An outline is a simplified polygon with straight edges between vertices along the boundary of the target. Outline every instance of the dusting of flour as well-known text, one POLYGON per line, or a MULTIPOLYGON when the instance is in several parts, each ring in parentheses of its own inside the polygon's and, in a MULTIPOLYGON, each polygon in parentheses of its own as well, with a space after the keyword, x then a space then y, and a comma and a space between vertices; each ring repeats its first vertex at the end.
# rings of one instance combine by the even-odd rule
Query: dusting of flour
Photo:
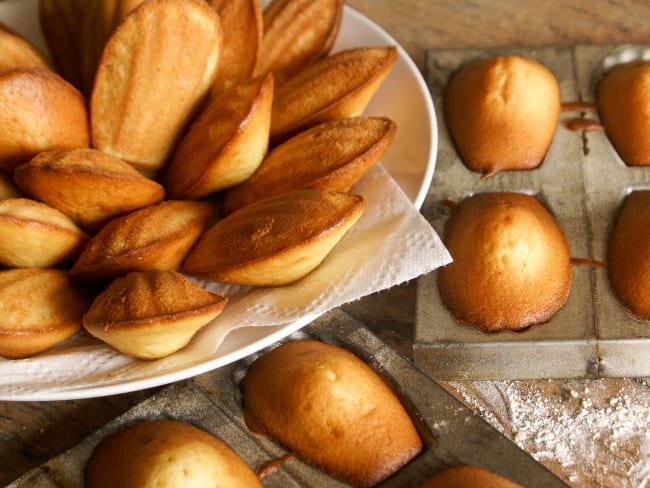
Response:
POLYGON ((505 382, 452 382, 448 384, 450 390, 496 428, 573 487, 619 487, 650 488, 650 386, 646 381, 629 379, 608 379, 593 381, 581 380, 505 382))

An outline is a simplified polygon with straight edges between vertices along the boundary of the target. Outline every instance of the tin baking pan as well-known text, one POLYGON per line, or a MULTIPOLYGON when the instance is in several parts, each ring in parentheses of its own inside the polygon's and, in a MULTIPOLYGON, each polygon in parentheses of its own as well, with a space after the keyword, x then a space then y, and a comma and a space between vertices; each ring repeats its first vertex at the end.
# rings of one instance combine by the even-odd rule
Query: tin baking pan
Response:
MULTIPOLYGON (((528 487, 566 486, 562 481, 420 371, 410 362, 381 341, 360 323, 338 308, 321 317, 308 327, 285 340, 311 338, 337 345, 352 351, 377 371, 394 390, 407 408, 421 435, 425 448, 421 455, 379 486, 385 487, 415 487, 445 467, 458 464, 471 464, 492 471, 528 487)), ((265 438, 251 433, 244 424, 238 384, 256 355, 195 378, 171 385, 114 420, 69 450, 23 476, 9 486, 13 488, 83 487, 85 465, 94 448, 105 436, 134 421, 158 418, 171 418, 191 423, 218 437, 232 448, 255 470, 272 460, 279 459, 287 453, 281 446, 265 438)), ((264 487, 339 487, 348 486, 296 458, 292 458, 272 474, 262 479, 264 487)))
MULTIPOLYGON (((418 279, 417 286, 414 355, 415 364, 432 377, 441 380, 574 378, 648 376, 650 372, 650 323, 633 319, 612 293, 604 266, 607 239, 620 205, 629 191, 650 187, 650 168, 625 166, 603 131, 579 131, 569 128, 568 122, 578 117, 585 117, 598 121, 597 113, 567 111, 561 113, 553 140, 542 165, 538 169, 523 171, 506 171, 487 178, 465 168, 449 136, 443 116, 439 116, 439 149, 437 169, 422 212, 441 235, 450 211, 444 201, 459 201, 477 192, 512 191, 534 195, 550 210, 565 233, 574 262, 572 285, 567 302, 551 320, 518 332, 486 333, 457 322, 440 300, 437 284, 437 270, 418 279)), ((442 115, 443 94, 450 75, 462 64, 472 59, 502 54, 518 54, 538 60, 551 70, 559 81, 562 105, 580 101, 595 106, 595 83, 602 76, 604 63, 644 56, 648 46, 592 45, 487 50, 469 49, 427 51, 426 78, 438 111, 442 115)))

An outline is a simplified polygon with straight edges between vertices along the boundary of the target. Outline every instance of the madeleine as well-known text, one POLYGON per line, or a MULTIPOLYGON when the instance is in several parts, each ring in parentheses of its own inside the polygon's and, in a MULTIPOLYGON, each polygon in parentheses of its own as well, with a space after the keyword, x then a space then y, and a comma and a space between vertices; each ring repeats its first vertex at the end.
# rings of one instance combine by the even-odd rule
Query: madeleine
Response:
POLYGON ((0 113, 0 170, 12 171, 18 166, 28 161, 40 152, 53 149, 71 149, 89 146, 89 136, 86 105, 82 96, 75 88, 59 76, 48 70, 40 68, 18 68, 0 73, 0 106, 4 108, 0 113))
POLYGON ((9 267, 58 267, 67 265, 76 259, 88 241, 88 235, 63 213, 43 203, 21 197, 15 198, 0 199, 0 264, 9 267))
POLYGON ((501 488, 523 488, 522 486, 487 470, 475 466, 465 465, 457 465, 446 468, 441 471, 428 481, 421 485, 420 488, 469 488, 478 487, 501 488))
POLYGON ((90 241, 76 260, 71 270, 72 276, 82 281, 106 281, 132 271, 142 271, 150 269, 175 270, 207 225, 213 213, 213 206, 208 202, 185 201, 175 201, 171 200, 137 210, 112 220, 101 229, 90 241))
POLYGON ((0 355, 10 358, 24 358, 44 351, 75 334, 82 327, 82 315, 90 304, 92 297, 82 288, 75 284, 65 272, 61 270, 34 268, 23 268, 0 271, 0 355))
POLYGON ((373 370, 356 356, 341 348, 316 341, 297 341, 284 344, 253 362, 241 384, 245 423, 252 431, 269 436, 306 461, 319 467, 331 475, 357 486, 366 487, 376 485, 404 466, 422 450, 422 443, 409 415, 393 392, 373 370))
POLYGON ((213 97, 234 85, 254 77, 255 69, 258 62, 263 33, 262 11, 258 0, 209 0, 210 5, 215 9, 221 18, 222 32, 222 52, 218 72, 211 91, 213 97))
POLYGON ((164 184, 170 198, 196 199, 242 182, 249 178, 261 164, 268 148, 271 111, 273 96, 273 77, 268 76, 241 83, 223 92, 213 100, 194 122, 178 146, 164 176, 164 184))
POLYGON ((645 166, 650 165, 650 142, 647 135, 650 130, 650 109, 648 103, 650 99, 650 62, 643 60, 638 60, 617 65, 609 70, 597 84, 597 102, 599 114, 606 133, 623 162, 631 166, 645 166))
POLYGON ((356 117, 326 122, 313 127, 297 135, 275 148, 269 153, 255 173, 246 181, 228 191, 224 204, 224 210, 229 213, 263 198, 302 188, 321 188, 341 192, 348 192, 352 187, 381 157, 392 143, 396 132, 396 124, 386 117, 356 117))
POLYGON ((127 15, 114 31, 107 42, 98 66, 90 102, 91 139, 93 147, 128 162, 138 169, 154 173, 161 168, 184 130, 206 96, 216 76, 221 50, 222 34, 219 16, 206 2, 199 0, 152 0, 144 3, 127 15))
POLYGON ((468 169, 490 176, 505 170, 523 170, 536 168, 542 163, 555 133, 561 106, 559 85, 553 73, 536 60, 519 56, 499 56, 472 61, 462 67, 450 77, 444 97, 444 112, 448 130, 462 161, 468 169))
POLYGON ((619 301, 628 311, 631 316, 641 320, 650 320, 650 298, 646 292, 650 283, 650 232, 648 231, 650 223, 650 191, 640 190, 631 193, 627 196, 621 205, 610 233, 607 244, 607 273, 610 284, 615 295, 619 301))
POLYGON ((15 68, 27 68, 31 67, 36 68, 49 69, 49 65, 40 51, 27 40, 10 29, 6 26, 0 23, 0 72, 6 71, 15 68))
POLYGON ((210 434, 192 425, 178 420, 160 419, 137 421, 120 429, 106 437, 96 446, 87 462, 85 473, 86 488, 142 487, 171 488, 204 488, 208 487, 233 488, 262 488, 261 484, 256 475, 241 458, 224 443, 210 434))
POLYGON ((14 178, 19 188, 27 194, 58 209, 67 215, 81 227, 90 232, 96 232, 110 219, 137 209, 160 202, 166 196, 163 187, 158 183, 143 176, 129 164, 94 149, 84 148, 70 151, 50 151, 39 154, 29 162, 15 169, 14 178))
POLYGON ((264 286, 275 286, 291 283, 303 277, 316 268, 364 212, 365 204, 363 197, 319 189, 310 189, 290 192, 265 199, 236 211, 214 225, 202 235, 181 266, 181 271, 194 276, 234 284, 264 286))
POLYGON ((87 313, 83 317, 83 325, 87 332, 117 349, 127 355, 142 359, 153 359, 168 356, 188 344, 196 332, 221 313, 228 299, 209 292, 174 271, 149 270, 141 272, 132 272, 115 280, 95 299, 87 313))
POLYGON ((445 225, 444 241, 453 259, 452 263, 442 268, 439 273, 439 291, 444 304, 458 320, 485 331, 516 330, 547 321, 563 306, 569 294, 571 283, 571 260, 566 237, 554 218, 535 197, 525 194, 504 192, 500 193, 478 193, 464 200, 453 209, 452 215, 445 225))
POLYGON ((273 106, 271 128, 271 143, 274 145, 316 124, 330 120, 361 115, 370 100, 391 70, 397 60, 397 51, 394 46, 354 48, 330 55, 310 64, 276 90, 273 106))
POLYGON ((343 0, 272 0, 263 12, 264 30, 257 67, 257 75, 272 72, 278 85, 290 78, 307 65, 329 54, 339 32, 343 10, 343 0))

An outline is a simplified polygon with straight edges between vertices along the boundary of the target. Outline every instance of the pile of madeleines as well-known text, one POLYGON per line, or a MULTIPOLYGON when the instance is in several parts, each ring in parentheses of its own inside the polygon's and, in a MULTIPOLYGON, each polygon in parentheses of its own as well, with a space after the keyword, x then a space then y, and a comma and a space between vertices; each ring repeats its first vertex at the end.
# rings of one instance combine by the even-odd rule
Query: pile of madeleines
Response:
MULTIPOLYGON (((572 280, 571 257, 566 237, 551 212, 533 195, 510 192, 478 192, 453 206, 451 216, 445 224, 444 241, 454 261, 440 270, 438 281, 440 296, 445 305, 459 321, 485 331, 518 330, 550 320, 568 299, 572 280)), ((449 133, 463 163, 469 170, 479 172, 485 179, 505 170, 533 170, 542 163, 553 138, 562 106, 558 82, 550 70, 534 59, 516 55, 505 55, 471 60, 459 68, 449 79, 444 96, 444 114, 449 133)), ((596 107, 604 130, 622 161, 629 166, 650 166, 650 114, 647 109, 650 98, 650 62, 638 60, 616 65, 604 73, 597 86, 596 107)), ((650 320, 650 296, 646 292, 650 283, 650 190, 638 190, 630 193, 622 204, 609 236, 605 266, 613 292, 633 318, 650 320)))
POLYGON ((364 47, 330 53, 342 20, 343 0, 274 0, 263 12, 257 0, 41 0, 40 21, 51 56, 51 65, 35 47, 7 27, 0 27, 0 264, 0 356, 22 359, 45 350, 83 329, 127 355, 144 359, 162 358, 185 346, 197 331, 223 311, 228 298, 208 292, 187 277, 251 286, 278 286, 295 282, 318 266, 364 211, 364 197, 349 193, 353 185, 384 153, 393 140, 397 125, 387 117, 363 117, 362 112, 397 60, 396 46, 364 47))

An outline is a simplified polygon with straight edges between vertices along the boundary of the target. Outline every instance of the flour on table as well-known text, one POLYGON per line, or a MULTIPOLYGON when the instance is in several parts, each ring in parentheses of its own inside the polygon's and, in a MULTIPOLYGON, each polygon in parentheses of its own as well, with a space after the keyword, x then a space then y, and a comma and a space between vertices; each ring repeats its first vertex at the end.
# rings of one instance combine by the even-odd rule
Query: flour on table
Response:
POLYGON ((570 485, 578 487, 598 487, 609 486, 642 488, 650 485, 650 387, 646 382, 629 379, 590 381, 580 380, 516 382, 452 382, 448 385, 467 404, 486 420, 570 485))

